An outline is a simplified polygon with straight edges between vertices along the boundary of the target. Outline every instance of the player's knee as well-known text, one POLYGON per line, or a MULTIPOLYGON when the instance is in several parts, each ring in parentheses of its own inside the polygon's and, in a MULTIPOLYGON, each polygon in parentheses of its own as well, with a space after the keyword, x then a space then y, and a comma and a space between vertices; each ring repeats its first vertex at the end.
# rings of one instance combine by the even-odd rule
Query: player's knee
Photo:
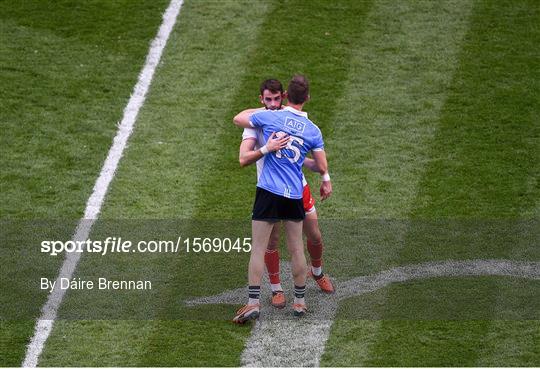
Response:
POLYGON ((318 224, 317 220, 305 220, 304 223, 303 231, 304 233, 311 242, 315 244, 322 244, 322 237, 318 224))
POLYGON ((312 245, 316 247, 322 245, 322 235, 318 227, 311 227, 310 229, 304 228, 304 233, 306 234, 307 238, 312 245))
POLYGON ((322 236, 320 232, 317 232, 309 239, 311 244, 315 247, 320 247, 322 244, 322 236))
POLYGON ((278 248, 279 242, 279 236, 277 237, 270 237, 267 248, 269 250, 275 250, 278 248))
POLYGON ((264 272, 264 264, 254 263, 250 263, 248 267, 248 276, 251 278, 259 279, 263 276, 264 272))
POLYGON ((302 249, 292 249, 294 250, 289 250, 289 252, 291 259, 293 263, 296 262, 296 263, 305 261, 305 257, 304 250, 302 249))

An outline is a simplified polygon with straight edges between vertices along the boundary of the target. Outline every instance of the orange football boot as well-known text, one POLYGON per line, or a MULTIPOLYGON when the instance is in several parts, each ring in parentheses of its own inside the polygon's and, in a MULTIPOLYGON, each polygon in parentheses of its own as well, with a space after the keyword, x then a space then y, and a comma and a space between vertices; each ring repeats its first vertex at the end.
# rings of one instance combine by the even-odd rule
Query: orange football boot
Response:
POLYGON ((286 305, 285 295, 284 295, 283 291, 278 291, 273 293, 271 301, 272 306, 273 306, 280 309, 285 307, 286 305))
POLYGON ((301 317, 305 315, 307 311, 307 306, 304 304, 293 304, 293 315, 297 317, 301 317))
POLYGON ((307 274, 312 277, 316 282, 322 291, 326 293, 331 294, 335 292, 335 289, 329 277, 325 274, 320 278, 315 278, 311 270, 307 274))
POLYGON ((243 324, 248 321, 257 319, 259 316, 259 309, 260 305, 259 304, 253 305, 246 304, 236 312, 236 316, 233 318, 233 322, 237 324, 243 324))

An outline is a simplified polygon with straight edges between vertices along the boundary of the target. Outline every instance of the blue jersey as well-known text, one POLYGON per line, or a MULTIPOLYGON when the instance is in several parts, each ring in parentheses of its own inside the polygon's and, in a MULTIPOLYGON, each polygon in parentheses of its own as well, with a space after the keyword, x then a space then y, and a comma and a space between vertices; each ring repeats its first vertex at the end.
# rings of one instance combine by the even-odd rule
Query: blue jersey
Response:
POLYGON ((252 114, 250 118, 251 126, 262 129, 264 141, 267 142, 273 131, 279 136, 288 134, 290 138, 286 148, 264 155, 264 164, 257 186, 280 196, 295 199, 301 199, 303 194, 302 173, 301 169, 306 155, 309 151, 324 150, 324 143, 319 128, 307 118, 307 113, 286 106, 283 110, 266 110, 252 114))

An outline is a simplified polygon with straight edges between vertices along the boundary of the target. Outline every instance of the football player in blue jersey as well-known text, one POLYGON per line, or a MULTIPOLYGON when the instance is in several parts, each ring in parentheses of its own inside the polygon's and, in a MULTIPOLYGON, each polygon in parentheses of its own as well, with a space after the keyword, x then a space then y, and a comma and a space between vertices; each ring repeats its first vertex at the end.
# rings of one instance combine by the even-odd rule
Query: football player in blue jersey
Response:
POLYGON ((265 143, 272 137, 288 137, 286 147, 270 153, 267 147, 263 146, 260 151, 264 156, 263 168, 258 180, 256 196, 252 217, 252 227, 253 241, 248 270, 249 294, 248 303, 238 311, 233 321, 237 323, 243 323, 259 316, 260 306, 259 302, 261 281, 264 270, 264 255, 274 223, 282 221, 286 232, 287 246, 291 257, 292 271, 294 282, 294 295, 293 312, 295 316, 303 316, 307 310, 304 297, 307 266, 303 249, 302 232, 302 222, 306 216, 302 200, 303 192, 302 173, 301 169, 307 153, 311 151, 316 168, 324 174, 320 192, 323 200, 329 197, 332 191, 322 135, 318 127, 308 119, 307 114, 302 111, 304 105, 309 99, 309 85, 305 76, 297 75, 290 80, 287 91, 288 104, 283 110, 247 109, 235 116, 234 123, 243 128, 261 128, 265 143))
MULTIPOLYGON (((323 273, 322 265, 323 241, 318 222, 318 217, 314 200, 307 182, 303 176, 303 202, 306 215, 303 226, 303 231, 307 238, 307 247, 311 263, 310 274, 323 292, 332 294, 335 290, 333 284, 327 274, 323 273)), ((286 306, 285 296, 281 284, 279 263, 280 259, 278 246, 280 233, 280 225, 275 223, 265 254, 265 263, 269 276, 272 294, 271 301, 272 306, 282 308, 286 306)), ((257 170, 257 179, 260 175, 264 160, 259 160, 264 156, 260 150, 265 144, 261 129, 249 128, 244 128, 240 147, 239 160, 242 167, 256 162, 257 170)), ((269 79, 261 82, 259 99, 264 108, 270 110, 281 109, 285 94, 281 82, 275 79, 269 79)), ((270 152, 285 148, 288 138, 284 135, 282 138, 270 137, 266 145, 270 152)), ((320 171, 315 166, 313 159, 305 158, 304 166, 315 172, 320 171)))

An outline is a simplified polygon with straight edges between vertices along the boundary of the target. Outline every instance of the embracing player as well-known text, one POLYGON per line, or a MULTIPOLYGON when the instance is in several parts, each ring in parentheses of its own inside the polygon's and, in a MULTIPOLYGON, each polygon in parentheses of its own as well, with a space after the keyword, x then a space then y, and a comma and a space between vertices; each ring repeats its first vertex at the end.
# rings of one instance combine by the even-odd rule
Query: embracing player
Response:
POLYGON ((248 303, 236 312, 233 322, 242 323, 259 317, 260 301, 260 288, 264 267, 264 258, 272 230, 276 222, 283 222, 287 240, 287 247, 291 258, 292 274, 294 282, 294 301, 292 307, 294 316, 303 316, 307 310, 304 296, 307 268, 302 237, 302 229, 305 216, 303 201, 302 166, 307 153, 311 152, 317 168, 324 174, 320 189, 322 199, 328 198, 332 192, 332 186, 327 173, 328 169, 322 134, 320 130, 307 116, 302 110, 309 97, 309 84, 305 76, 297 75, 290 80, 287 91, 287 106, 281 110, 248 109, 237 114, 233 120, 236 125, 243 128, 262 128, 263 143, 284 136, 288 137, 285 147, 270 154, 266 144, 258 150, 265 156, 263 167, 257 182, 257 188, 252 217, 252 246, 248 268, 248 303))
MULTIPOLYGON (((334 287, 329 277, 323 273, 322 264, 323 241, 318 224, 318 218, 315 206, 315 201, 311 194, 310 187, 302 174, 303 190, 303 204, 306 215, 303 225, 303 231, 307 238, 307 246, 311 262, 311 274, 323 292, 334 293, 334 287)), ((257 177, 259 177, 264 163, 263 157, 266 153, 276 151, 284 148, 288 141, 288 137, 279 137, 272 135, 265 144, 261 129, 251 128, 244 128, 240 149, 239 160, 242 167, 256 162, 257 168, 257 177)), ((286 303, 280 279, 279 254, 278 248, 281 224, 276 223, 273 228, 265 254, 265 262, 269 275, 272 292, 272 305, 278 308, 284 308, 286 303)), ((278 110, 282 108, 282 102, 286 95, 281 82, 275 79, 268 79, 261 84, 259 98, 264 107, 260 110, 278 110)), ((313 171, 319 172, 314 160, 306 157, 303 165, 313 171)), ((322 179, 329 179, 327 173, 322 173, 327 175, 322 179)))

